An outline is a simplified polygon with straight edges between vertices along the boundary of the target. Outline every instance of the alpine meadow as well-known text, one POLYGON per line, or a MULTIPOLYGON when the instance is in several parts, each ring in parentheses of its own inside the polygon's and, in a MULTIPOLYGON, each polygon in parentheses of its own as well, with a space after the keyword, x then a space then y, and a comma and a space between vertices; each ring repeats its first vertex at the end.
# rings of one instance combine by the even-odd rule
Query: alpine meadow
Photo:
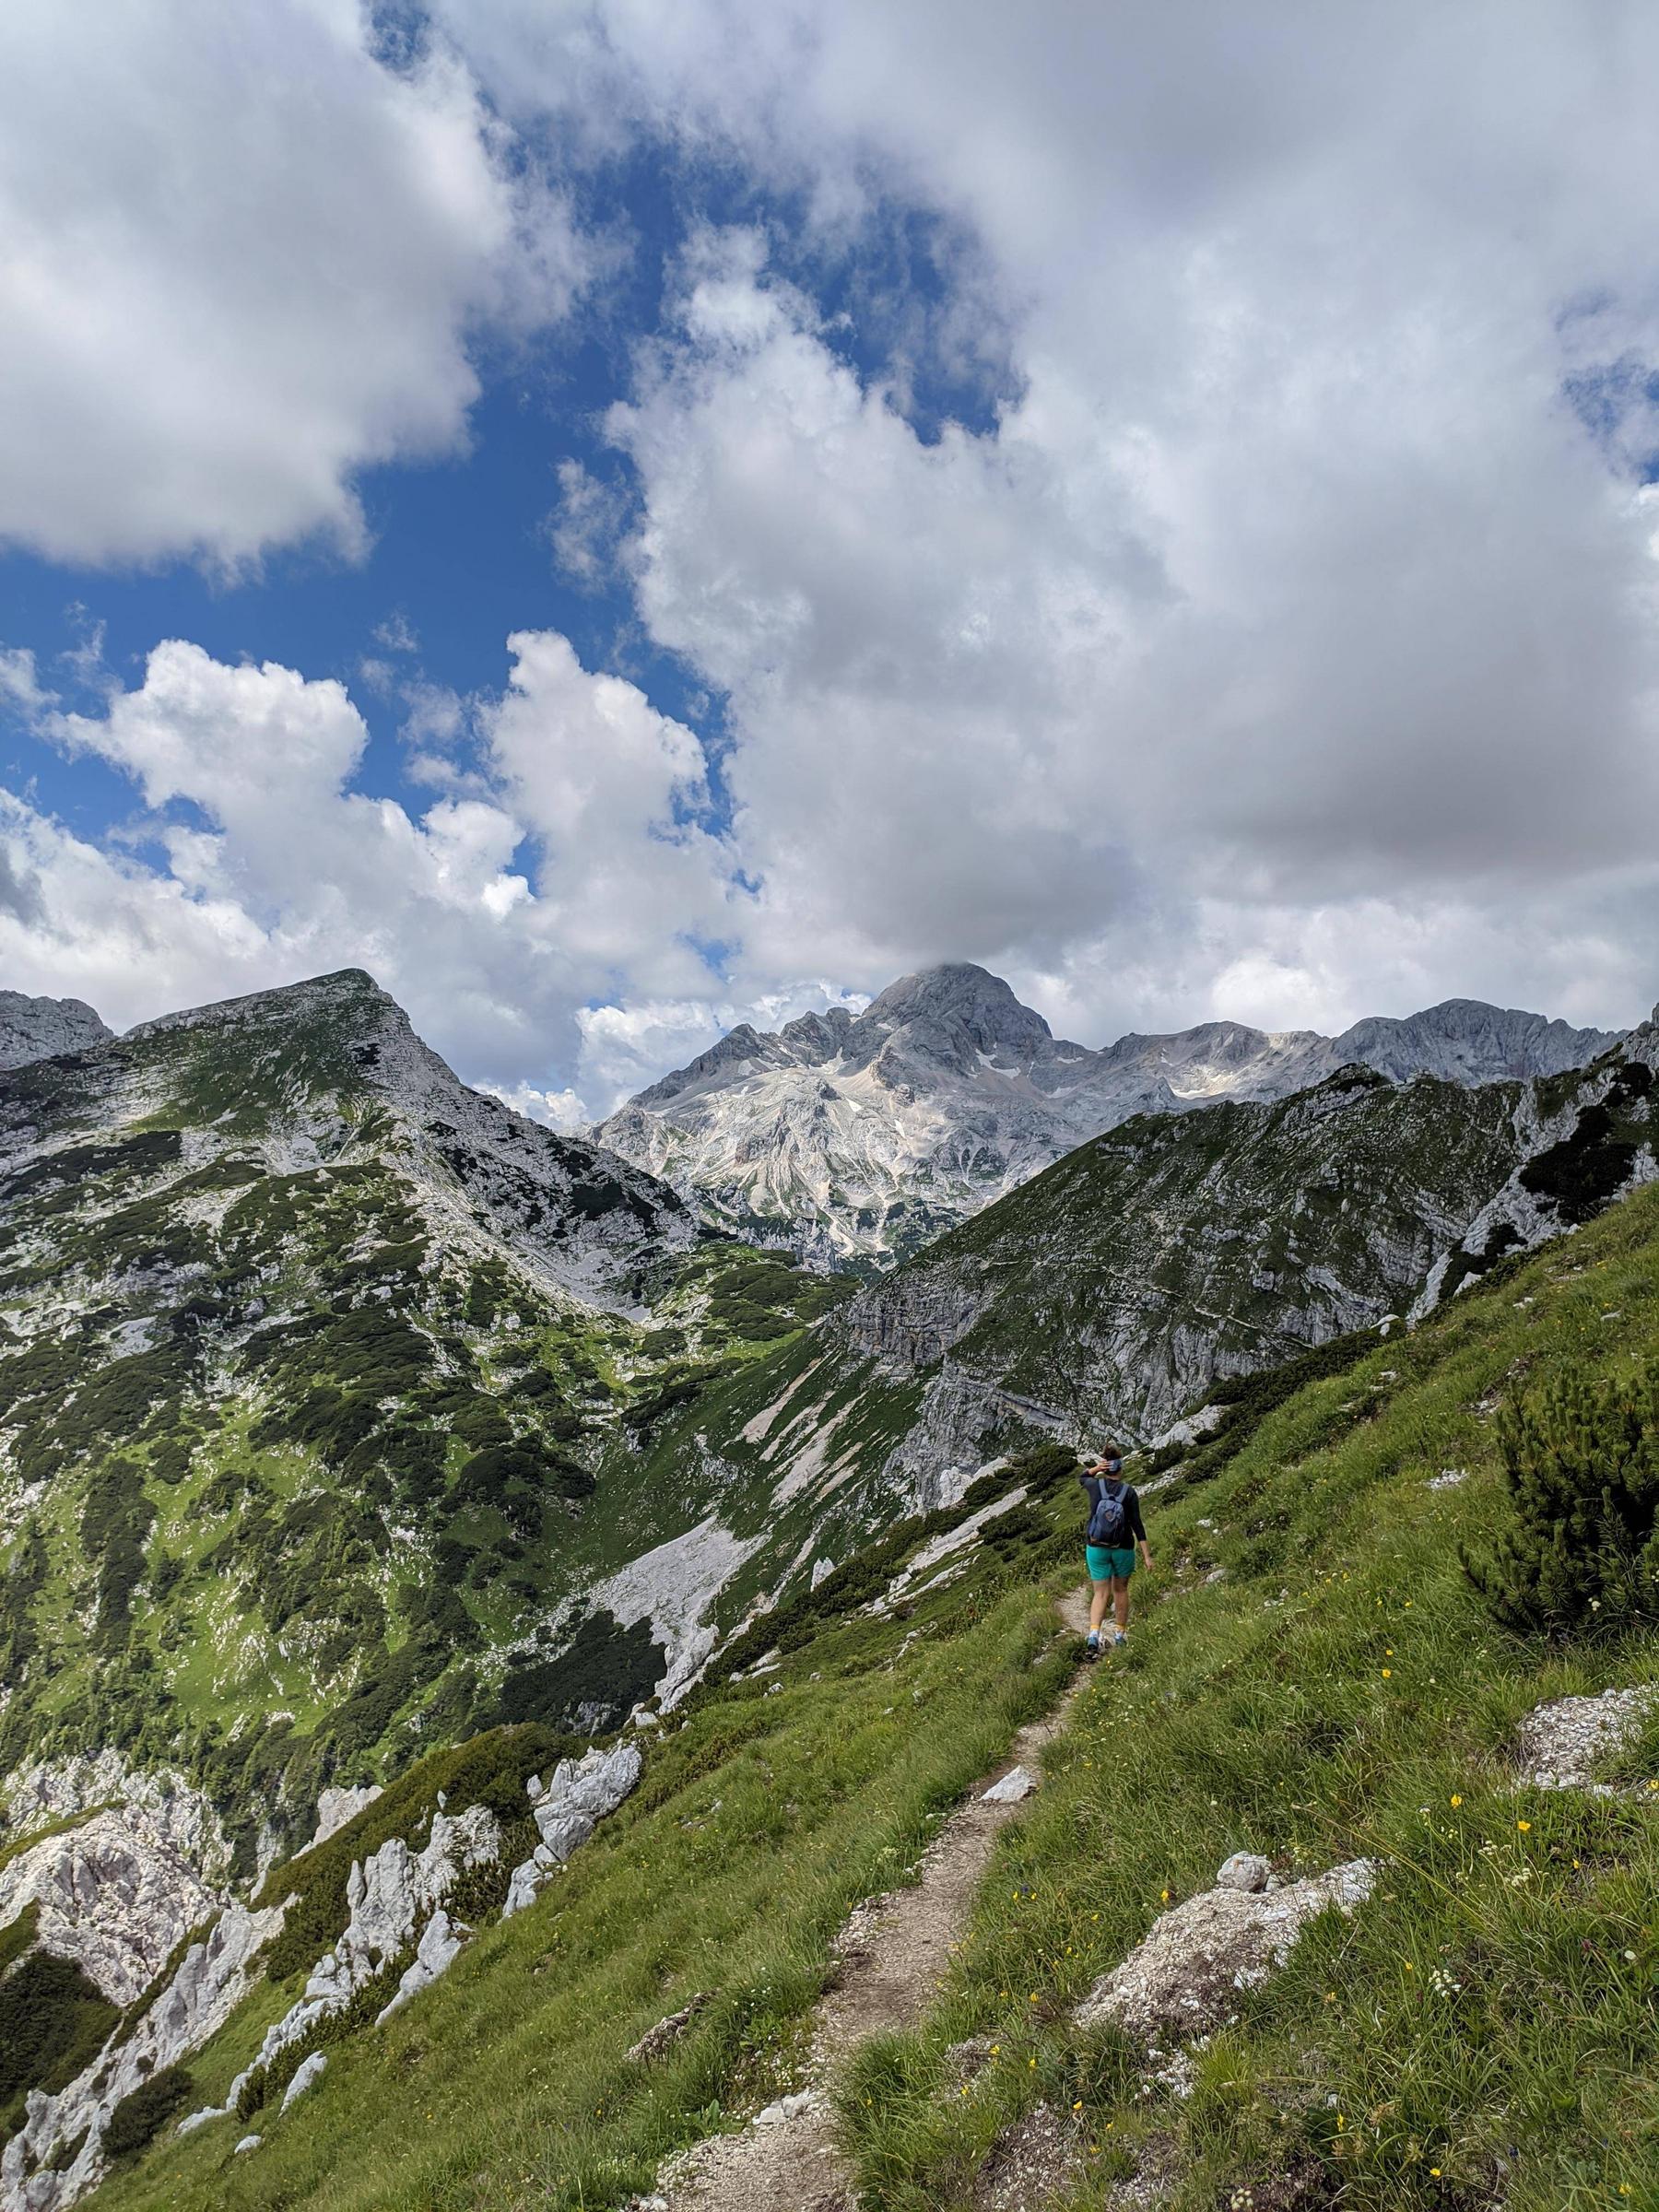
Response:
POLYGON ((1659 18, 1632 0, 1080 7, 952 0, 13 1, 0 33, 0 2212, 1659 2212, 1659 18))

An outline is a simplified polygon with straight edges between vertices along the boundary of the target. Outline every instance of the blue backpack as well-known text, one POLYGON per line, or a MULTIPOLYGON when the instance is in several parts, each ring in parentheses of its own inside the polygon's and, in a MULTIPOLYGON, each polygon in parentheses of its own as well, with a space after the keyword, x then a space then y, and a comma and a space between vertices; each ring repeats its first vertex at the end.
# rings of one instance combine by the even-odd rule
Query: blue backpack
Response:
POLYGON ((1119 1477, 1108 1477, 1100 1480, 1097 1499, 1087 1530, 1087 1542, 1098 1547, 1119 1548, 1124 1547, 1126 1526, 1126 1487, 1119 1477))

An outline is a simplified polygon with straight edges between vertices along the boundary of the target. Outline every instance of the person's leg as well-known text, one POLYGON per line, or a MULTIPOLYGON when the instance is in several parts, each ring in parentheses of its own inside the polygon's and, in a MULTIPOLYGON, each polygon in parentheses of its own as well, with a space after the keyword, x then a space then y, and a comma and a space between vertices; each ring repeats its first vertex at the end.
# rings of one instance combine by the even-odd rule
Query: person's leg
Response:
POLYGON ((1091 1580, 1089 1634, 1098 1636, 1103 1621, 1111 1588, 1109 1580, 1091 1580))
POLYGON ((1115 1624, 1119 1635, 1126 1632, 1129 1618, 1129 1579, 1127 1575, 1113 1575, 1112 1584, 1112 1594, 1115 1624))

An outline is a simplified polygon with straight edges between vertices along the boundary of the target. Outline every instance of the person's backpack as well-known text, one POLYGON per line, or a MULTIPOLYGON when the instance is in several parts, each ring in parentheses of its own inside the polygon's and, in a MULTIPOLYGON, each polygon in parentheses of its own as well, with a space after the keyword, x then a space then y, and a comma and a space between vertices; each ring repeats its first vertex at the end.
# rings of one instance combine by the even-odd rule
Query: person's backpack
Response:
POLYGON ((1114 1484, 1108 1478, 1101 1478, 1087 1532, 1087 1542, 1098 1547, 1119 1548, 1124 1546, 1126 1528, 1126 1486, 1119 1480, 1114 1484))

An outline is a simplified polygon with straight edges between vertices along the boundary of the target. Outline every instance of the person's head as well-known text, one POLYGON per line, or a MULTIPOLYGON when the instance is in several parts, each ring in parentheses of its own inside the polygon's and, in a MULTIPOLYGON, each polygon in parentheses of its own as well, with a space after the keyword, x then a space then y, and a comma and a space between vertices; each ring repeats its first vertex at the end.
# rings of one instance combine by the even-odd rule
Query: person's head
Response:
POLYGON ((1099 1476, 1111 1476, 1115 1477, 1121 1473, 1123 1461, 1120 1448, 1114 1442, 1107 1442, 1102 1447, 1092 1470, 1099 1476))

